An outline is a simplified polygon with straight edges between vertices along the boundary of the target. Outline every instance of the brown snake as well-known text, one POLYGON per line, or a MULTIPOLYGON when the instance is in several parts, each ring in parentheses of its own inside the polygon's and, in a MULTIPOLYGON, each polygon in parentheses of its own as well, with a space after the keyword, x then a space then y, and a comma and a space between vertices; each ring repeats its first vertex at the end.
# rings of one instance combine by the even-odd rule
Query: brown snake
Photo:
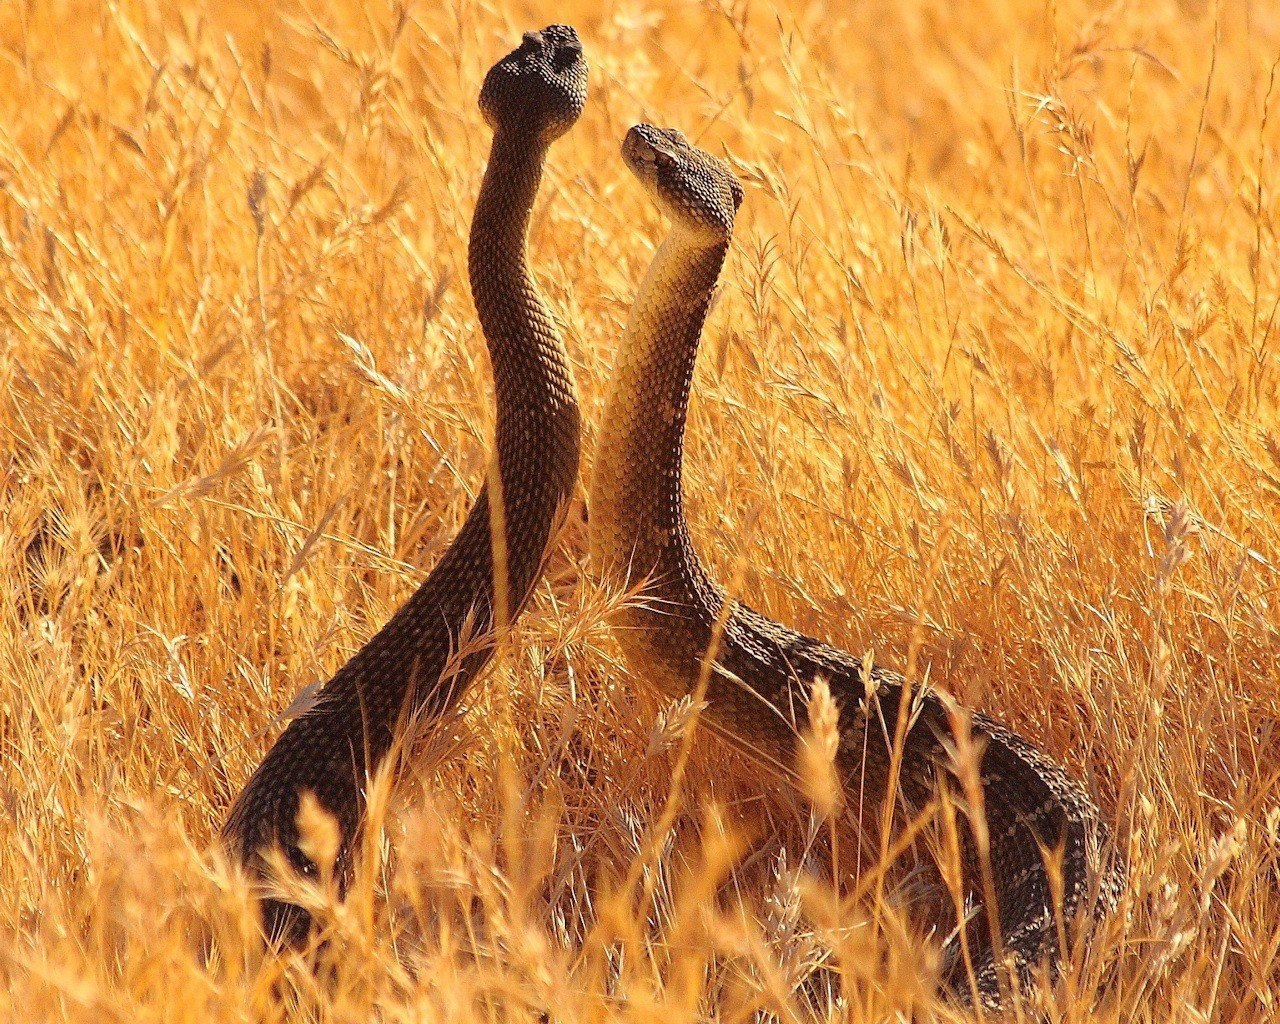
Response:
MULTIPOLYGON (((613 374, 590 487, 590 539, 593 570, 620 590, 644 584, 643 598, 623 611, 618 640, 637 675, 672 697, 696 692, 703 676, 711 725, 760 759, 785 770, 796 761, 797 739, 806 726, 806 701, 814 679, 825 679, 840 706, 838 764, 853 805, 869 808, 868 821, 894 796, 904 805, 897 816, 925 809, 945 785, 963 808, 948 749, 958 747, 956 724, 961 718, 938 694, 908 687, 902 677, 876 666, 866 680, 859 659, 777 623, 728 598, 706 572, 690 540, 681 494, 683 439, 697 348, 744 192, 727 164, 690 145, 681 133, 642 125, 631 129, 622 148, 625 161, 672 225, 639 290, 613 374), (894 744, 901 749, 900 765, 894 766, 894 744)), ((960 862, 971 897, 994 894, 996 926, 987 921, 959 930, 944 949, 947 982, 960 998, 997 1007, 1010 980, 1025 981, 1031 966, 1057 959, 1058 927, 1094 899, 1106 906, 1114 901, 1122 881, 1120 869, 1104 862, 1105 828, 1085 791, 1048 757, 991 719, 977 713, 968 718, 976 744, 984 817, 970 807, 961 838, 960 862), (1060 880, 1047 868, 1040 847, 1061 852, 1060 880)))
MULTIPOLYGON (((497 635, 517 617, 541 576, 547 551, 557 534, 579 470, 580 420, 572 374, 560 333, 528 269, 527 230, 550 144, 577 121, 586 100, 587 64, 573 28, 557 25, 525 35, 522 45, 490 69, 480 94, 480 107, 493 132, 491 153, 477 202, 469 243, 469 275, 474 301, 489 348, 497 406, 494 459, 486 483, 455 540, 421 586, 374 637, 323 687, 313 708, 290 723, 238 797, 223 830, 232 853, 259 876, 270 873, 263 855, 274 846, 303 878, 322 874, 300 843, 297 817, 302 794, 309 791, 337 821, 341 840, 334 872, 342 884, 365 809, 365 781, 386 759, 406 718, 443 715, 491 657, 497 635)), ((296 942, 306 936, 310 922, 305 910, 291 903, 268 898, 262 903, 267 934, 296 942)))

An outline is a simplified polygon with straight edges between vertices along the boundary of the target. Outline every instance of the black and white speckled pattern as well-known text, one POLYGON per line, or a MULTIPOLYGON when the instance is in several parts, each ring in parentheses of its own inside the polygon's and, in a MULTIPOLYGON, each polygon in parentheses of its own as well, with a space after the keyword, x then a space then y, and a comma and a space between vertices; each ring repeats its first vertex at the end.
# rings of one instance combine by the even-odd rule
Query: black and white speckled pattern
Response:
MULTIPOLYGON (((541 575, 546 554, 558 531, 579 470, 580 420, 572 374, 560 335, 526 263, 528 226, 549 145, 577 121, 586 99, 587 65, 575 31, 566 25, 526 34, 520 47, 493 66, 483 85, 479 105, 495 136, 473 221, 468 253, 472 294, 490 350, 497 403, 495 468, 503 515, 498 515, 493 471, 457 537, 428 578, 391 620, 325 685, 314 708, 289 724, 238 798, 223 831, 231 851, 256 872, 266 870, 261 853, 277 845, 300 875, 314 875, 318 869, 299 848, 296 819, 302 793, 310 791, 340 824, 339 879, 345 878, 365 807, 365 782, 391 751, 402 716, 438 716, 446 712, 491 656, 495 633, 519 614, 541 575), (455 660, 464 623, 469 630, 468 654, 455 660)), ((310 922, 301 908, 267 899, 263 905, 269 934, 296 941, 305 935, 310 922)))
MULTIPOLYGON (((694 691, 726 597, 705 571, 691 543, 682 505, 681 464, 687 405, 700 335, 732 235, 742 189, 727 164, 691 146, 681 133, 642 125, 632 129, 623 147, 624 159, 673 224, 636 298, 611 385, 590 490, 591 564, 609 582, 625 588, 649 579, 645 600, 627 609, 618 636, 637 674, 674 697, 694 691)), ((874 822, 891 787, 892 747, 905 694, 908 714, 897 790, 905 812, 926 806, 943 784, 958 792, 946 747, 954 742, 952 718, 938 694, 906 691, 902 677, 877 667, 866 681, 859 661, 848 654, 782 626, 736 602, 728 609, 707 686, 708 716, 714 726, 756 756, 786 772, 795 764, 796 738, 806 725, 806 701, 813 679, 824 677, 841 706, 839 762, 853 806, 874 822)), ((1016 970, 1057 957, 1057 903, 1040 848, 1062 849, 1061 909, 1068 920, 1094 897, 1104 906, 1113 904, 1123 883, 1122 870, 1103 861, 1107 832, 1086 792, 1047 756, 984 715, 972 716, 972 735, 981 747, 980 776, 1001 945, 1016 970)), ((982 915, 966 931, 978 989, 973 993, 957 940, 948 947, 948 983, 960 997, 999 1007, 1003 977, 989 926, 982 915)), ((977 899, 983 894, 982 863, 972 826, 966 830, 963 863, 968 886, 977 899)))

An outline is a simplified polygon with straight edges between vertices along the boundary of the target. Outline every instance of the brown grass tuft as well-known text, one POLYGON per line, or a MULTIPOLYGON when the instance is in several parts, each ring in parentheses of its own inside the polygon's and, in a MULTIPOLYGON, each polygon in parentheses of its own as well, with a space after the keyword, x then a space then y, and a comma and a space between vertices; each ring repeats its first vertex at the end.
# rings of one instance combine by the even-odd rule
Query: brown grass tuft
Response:
POLYGON ((375 827, 345 906, 316 891, 328 941, 304 957, 263 957, 243 883, 215 848, 216 826, 273 736, 430 570, 481 484, 492 417, 486 359, 465 285, 465 237, 489 139, 474 103, 483 71, 527 29, 560 19, 577 24, 594 66, 585 121, 554 150, 533 236, 543 286, 563 320, 593 424, 630 300, 663 227, 612 151, 634 120, 671 124, 733 161, 750 187, 699 369, 686 470, 695 539, 710 562, 767 613, 947 689, 961 705, 988 710, 1070 766, 1104 806, 1131 869, 1125 903, 1037 994, 1052 1021, 1265 1022, 1280 1007, 1280 614, 1280 386, 1275 87, 1280 28, 1263 5, 1195 0, 1095 7, 1080 0, 874 3, 635 2, 224 4, 13 0, 0 10, 0 1017, 17 1020, 754 1021, 953 1019, 932 997, 939 958, 915 904, 948 900, 900 853, 897 874, 855 880, 832 867, 857 839, 694 725, 696 701, 656 709, 619 664, 608 624, 618 601, 584 584, 583 529, 573 520, 530 613, 457 720, 391 795, 380 780, 375 827))

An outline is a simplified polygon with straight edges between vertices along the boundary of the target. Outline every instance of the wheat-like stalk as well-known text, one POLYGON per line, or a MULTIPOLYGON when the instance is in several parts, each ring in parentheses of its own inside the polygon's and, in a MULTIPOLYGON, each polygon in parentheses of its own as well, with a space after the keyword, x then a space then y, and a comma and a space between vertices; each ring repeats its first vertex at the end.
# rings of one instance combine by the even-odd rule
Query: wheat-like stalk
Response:
MULTIPOLYGON (((371 828, 346 902, 323 883, 304 894, 324 931, 304 956, 264 956, 245 883, 216 848, 216 826, 272 737, 424 577, 482 484, 491 418, 488 370, 464 275, 465 239, 488 140, 475 103, 482 72, 527 29, 566 19, 580 30, 594 70, 587 114, 554 151, 532 235, 542 286, 566 327, 592 436, 630 300, 663 228, 612 149, 634 120, 668 124, 731 159, 749 190, 698 370, 685 478, 698 549, 761 610, 996 714, 1084 778, 1112 825, 1131 880, 1121 906, 1028 994, 1051 1021, 1269 1021, 1280 1002, 1280 634, 1275 567, 1280 559, 1279 267, 1274 214, 1276 28, 1264 8, 1228 0, 1098 6, 1078 0, 838 4, 745 0, 530 3, 186 3, 14 0, 0 8, 0 1016, 12 1020, 775 1021, 952 1020, 964 1014, 937 1001, 938 946, 955 914, 947 854, 959 808, 942 802, 916 845, 867 843, 855 826, 880 820, 836 785, 820 681, 794 789, 699 730, 697 700, 655 703, 621 665, 610 630, 622 601, 585 583, 582 510, 575 511, 534 603, 461 717, 404 753, 401 785, 372 780, 371 828)), ((305 834, 323 862, 328 823, 313 815, 305 834)))

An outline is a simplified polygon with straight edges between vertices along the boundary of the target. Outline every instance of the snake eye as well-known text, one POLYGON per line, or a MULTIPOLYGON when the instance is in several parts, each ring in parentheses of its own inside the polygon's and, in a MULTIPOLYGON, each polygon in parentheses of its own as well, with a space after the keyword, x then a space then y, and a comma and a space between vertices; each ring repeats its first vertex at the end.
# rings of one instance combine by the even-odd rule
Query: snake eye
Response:
POLYGON ((555 70, 562 72, 573 66, 578 60, 583 52, 580 43, 573 41, 561 43, 557 48, 552 58, 552 64, 555 70))
POLYGON ((676 160, 671 154, 661 149, 654 149, 654 161, 658 166, 669 169, 676 166, 676 160))
POLYGON ((308 878, 316 877, 319 873, 317 865, 295 844, 288 844, 284 850, 291 867, 301 875, 308 878))

